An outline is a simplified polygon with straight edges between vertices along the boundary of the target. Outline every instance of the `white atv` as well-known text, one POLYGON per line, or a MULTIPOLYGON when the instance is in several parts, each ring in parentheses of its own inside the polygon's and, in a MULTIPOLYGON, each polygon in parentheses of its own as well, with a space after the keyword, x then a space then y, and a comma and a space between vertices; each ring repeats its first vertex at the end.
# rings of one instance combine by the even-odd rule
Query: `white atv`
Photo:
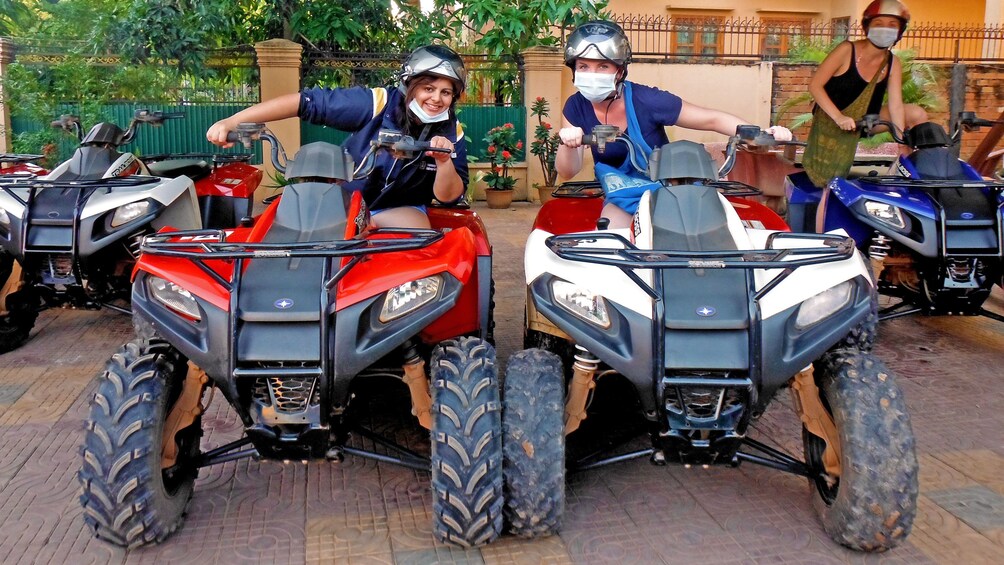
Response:
MULTIPOLYGON (((182 230, 201 229, 204 223, 195 183, 189 176, 192 168, 187 161, 159 163, 157 175, 132 153, 117 150, 132 140, 140 123, 156 124, 182 115, 139 110, 126 131, 111 123, 98 123, 84 136, 80 136, 79 121, 73 116, 64 116, 52 126, 76 130, 82 141, 71 158, 43 176, 0 175, 0 288, 10 276, 15 259, 21 266, 21 279, 5 300, 6 314, 0 315, 0 353, 14 349, 26 340, 42 306, 67 305, 95 308, 105 306, 129 314, 129 310, 111 302, 130 298, 130 277, 142 237, 168 226, 182 230)), ((250 216, 250 199, 246 199, 247 212, 243 216, 250 216)))
MULTIPOLYGON (((743 143, 766 145, 774 141, 754 126, 742 126, 730 141, 725 167, 717 172, 703 146, 682 140, 654 150, 646 173, 664 186, 643 195, 631 229, 556 234, 543 229, 563 222, 539 217, 526 245, 527 321, 526 348, 510 358, 504 383, 504 466, 507 523, 513 532, 527 537, 556 532, 563 509, 566 435, 576 431, 587 416, 590 398, 604 393, 605 383, 619 374, 637 395, 651 447, 610 456, 603 450, 566 465, 573 472, 647 455, 654 464, 737 464, 747 461, 808 477, 826 532, 840 543, 859 550, 880 551, 893 547, 908 535, 915 515, 918 482, 913 434, 903 397, 891 372, 870 352, 876 327, 875 288, 868 267, 851 239, 841 232, 806 234, 755 228, 736 211, 744 205, 719 194, 737 183, 717 180, 732 167, 737 146, 743 143), (802 423, 805 462, 749 437, 750 428, 780 389, 789 388, 802 423)), ((614 131, 593 131, 592 144, 625 142, 633 155, 632 141, 614 131)), ((561 197, 541 209, 541 215, 561 214, 561 197)), ((583 195, 576 189, 567 202, 581 207, 583 195)))

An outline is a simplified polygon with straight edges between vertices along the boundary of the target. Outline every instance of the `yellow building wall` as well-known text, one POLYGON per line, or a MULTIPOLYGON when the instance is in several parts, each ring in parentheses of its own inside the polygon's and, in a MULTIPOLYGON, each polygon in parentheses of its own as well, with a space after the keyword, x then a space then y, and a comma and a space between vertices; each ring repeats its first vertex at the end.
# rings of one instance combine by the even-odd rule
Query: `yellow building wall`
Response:
MULTIPOLYGON (((852 21, 858 20, 870 0, 609 0, 608 11, 620 15, 634 14, 652 16, 665 16, 698 12, 712 14, 726 18, 751 19, 782 16, 788 14, 827 21, 833 18, 850 17, 852 21)), ((995 24, 1001 22, 1004 0, 910 0, 905 2, 910 10, 914 22, 971 25, 995 24)))

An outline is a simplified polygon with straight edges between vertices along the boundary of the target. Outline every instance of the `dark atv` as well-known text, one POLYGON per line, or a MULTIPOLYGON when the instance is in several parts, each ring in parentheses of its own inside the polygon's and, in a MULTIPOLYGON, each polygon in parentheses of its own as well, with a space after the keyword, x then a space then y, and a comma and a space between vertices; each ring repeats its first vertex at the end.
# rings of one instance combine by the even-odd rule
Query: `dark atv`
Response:
POLYGON ((69 306, 95 309, 105 307, 129 314, 127 302, 131 287, 130 278, 142 237, 167 226, 186 229, 231 227, 250 215, 253 196, 263 173, 243 162, 248 156, 221 156, 211 167, 207 160, 143 160, 119 148, 132 142, 140 125, 157 125, 184 114, 139 110, 125 131, 114 123, 98 123, 84 136, 78 117, 63 116, 51 125, 74 132, 81 143, 70 158, 49 171, 0 175, 0 285, 14 289, 5 299, 6 313, 0 307, 0 354, 14 349, 26 341, 42 307, 69 306), (20 276, 11 281, 15 260, 20 266, 20 276))
POLYGON ((351 156, 327 142, 307 144, 284 168, 277 139, 260 124, 244 124, 231 139, 248 144, 259 136, 272 144, 272 162, 291 182, 253 223, 233 230, 165 231, 145 239, 133 284, 133 306, 139 337, 111 358, 92 401, 79 476, 86 522, 100 538, 127 547, 162 541, 181 525, 199 468, 247 456, 274 460, 327 458, 338 461, 349 454, 431 471, 435 532, 440 539, 466 546, 491 542, 502 528, 501 422, 495 351, 490 342, 492 321, 491 248, 481 219, 470 210, 429 209, 434 229, 367 229, 369 217, 360 192, 345 191, 340 182, 368 174, 375 150, 391 150, 401 159, 431 150, 429 144, 386 131, 373 144, 368 158, 354 171, 351 156), (414 416, 431 434, 431 457, 418 454, 362 426, 367 416, 352 400, 366 378, 389 378, 410 391, 414 416), (202 399, 207 389, 218 389, 239 415, 245 434, 242 439, 204 452, 200 447, 202 399), (349 442, 353 434, 373 441, 384 449, 370 452, 349 442))
MULTIPOLYGON (((750 462, 807 477, 826 532, 840 543, 860 550, 883 551, 907 537, 916 512, 917 464, 909 416, 893 374, 870 352, 877 322, 872 278, 852 239, 840 233, 806 234, 771 228, 770 210, 761 210, 762 219, 743 218, 749 206, 726 196, 738 183, 718 180, 731 168, 738 144, 768 145, 774 140, 754 126, 743 126, 729 142, 726 165, 717 172, 708 153, 698 144, 681 140, 654 150, 647 164, 649 177, 663 185, 643 196, 631 229, 561 230, 569 224, 559 220, 590 198, 581 189, 562 194, 542 207, 526 245, 527 323, 524 347, 509 360, 504 381, 503 418, 507 523, 516 535, 549 535, 560 527, 564 496, 564 474, 646 456, 657 466, 673 462, 705 465, 750 462), (587 456, 566 460, 565 437, 579 430, 593 399, 606 398, 609 382, 632 391, 622 411, 635 404, 641 413, 641 430, 598 450, 590 443, 587 456), (804 461, 750 437, 751 427, 783 388, 789 388, 802 423, 804 461), (609 455, 614 448, 639 438, 647 436, 648 447, 609 455)), ((596 128, 592 143, 626 142, 636 169, 643 170, 629 137, 596 128)), ((598 202, 590 221, 597 226, 598 202)))

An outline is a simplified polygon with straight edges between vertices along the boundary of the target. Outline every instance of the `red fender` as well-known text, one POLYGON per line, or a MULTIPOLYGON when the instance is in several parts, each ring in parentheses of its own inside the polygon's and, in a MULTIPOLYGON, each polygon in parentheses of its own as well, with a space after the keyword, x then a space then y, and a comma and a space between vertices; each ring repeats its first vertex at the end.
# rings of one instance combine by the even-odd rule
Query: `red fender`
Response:
POLYGON ((262 171, 244 163, 231 163, 213 169, 210 175, 197 181, 195 185, 197 196, 202 197, 206 196, 219 197, 252 198, 263 177, 262 171))

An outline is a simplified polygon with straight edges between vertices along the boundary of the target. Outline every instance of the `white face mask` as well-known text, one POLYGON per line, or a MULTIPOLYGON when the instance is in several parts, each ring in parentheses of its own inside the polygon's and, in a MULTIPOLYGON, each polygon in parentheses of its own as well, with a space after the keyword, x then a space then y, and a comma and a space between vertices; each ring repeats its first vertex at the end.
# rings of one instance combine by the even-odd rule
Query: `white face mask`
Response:
POLYGON ((896 28, 880 27, 870 27, 868 31, 867 37, 870 42, 877 47, 881 49, 885 49, 890 47, 897 41, 899 34, 899 30, 896 28))
POLYGON ((423 123, 427 124, 441 122, 445 121, 449 119, 449 108, 438 114, 434 115, 430 115, 425 112, 417 101, 416 99, 412 99, 409 105, 410 111, 423 123))
POLYGON ((574 81, 574 85, 585 98, 591 102, 599 102, 604 100, 612 94, 616 88, 616 74, 602 73, 596 73, 576 71, 574 81))

